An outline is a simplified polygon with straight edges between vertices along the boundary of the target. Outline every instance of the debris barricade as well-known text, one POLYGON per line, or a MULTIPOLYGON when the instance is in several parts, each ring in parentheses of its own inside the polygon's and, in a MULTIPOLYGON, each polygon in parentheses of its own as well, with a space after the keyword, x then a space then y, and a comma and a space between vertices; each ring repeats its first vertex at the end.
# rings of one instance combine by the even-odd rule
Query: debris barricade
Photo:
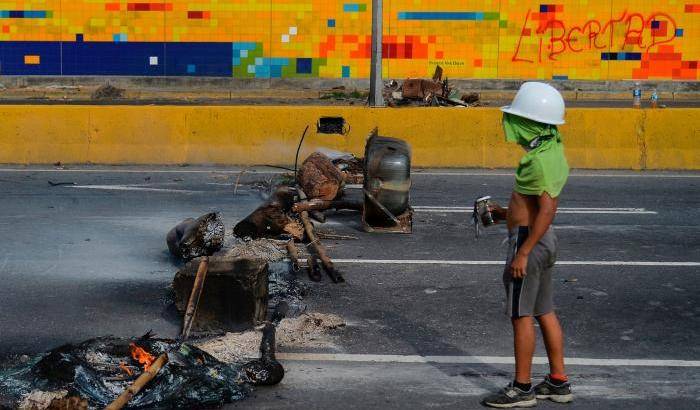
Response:
POLYGON ((392 80, 385 84, 384 93, 384 99, 390 107, 411 106, 426 106, 443 107, 450 106, 473 107, 481 105, 479 93, 463 93, 458 89, 450 86, 448 79, 443 77, 443 69, 438 65, 432 79, 416 78, 408 78, 401 84, 394 80, 392 80))

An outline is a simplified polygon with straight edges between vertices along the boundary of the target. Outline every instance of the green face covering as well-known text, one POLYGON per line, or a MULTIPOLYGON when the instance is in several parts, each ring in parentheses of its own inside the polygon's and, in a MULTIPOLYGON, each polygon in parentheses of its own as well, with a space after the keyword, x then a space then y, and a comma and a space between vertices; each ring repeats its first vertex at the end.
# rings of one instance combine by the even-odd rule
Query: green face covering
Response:
POLYGON ((564 153, 562 138, 556 126, 541 123, 510 114, 504 112, 503 126, 507 141, 516 142, 528 151, 522 158, 516 171, 516 182, 515 191, 525 195, 534 195, 539 196, 546 192, 553 198, 558 197, 567 181, 569 173, 569 168, 564 153))

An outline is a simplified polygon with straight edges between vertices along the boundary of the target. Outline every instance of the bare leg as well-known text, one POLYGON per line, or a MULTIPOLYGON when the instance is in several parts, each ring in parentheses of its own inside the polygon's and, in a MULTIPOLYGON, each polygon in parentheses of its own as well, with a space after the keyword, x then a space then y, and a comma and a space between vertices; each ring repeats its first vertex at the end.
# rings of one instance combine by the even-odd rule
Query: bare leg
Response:
POLYGON ((539 316, 536 318, 539 322, 545 345, 550 366, 550 373, 557 375, 565 375, 563 344, 563 333, 560 324, 556 315, 553 311, 544 315, 539 316))
POLYGON ((515 380, 520 383, 531 383, 531 370, 532 362, 535 346, 535 332, 532 317, 526 316, 515 319, 511 319, 514 331, 514 345, 516 368, 516 373, 515 380))

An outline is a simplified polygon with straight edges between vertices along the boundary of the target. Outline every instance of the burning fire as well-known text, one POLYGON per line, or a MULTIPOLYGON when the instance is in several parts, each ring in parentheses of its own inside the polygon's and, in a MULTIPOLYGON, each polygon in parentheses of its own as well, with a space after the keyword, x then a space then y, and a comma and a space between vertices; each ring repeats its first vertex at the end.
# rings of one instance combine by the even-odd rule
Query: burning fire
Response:
POLYGON ((144 370, 148 370, 150 366, 156 359, 155 357, 142 348, 138 346, 134 343, 130 343, 130 351, 133 359, 139 362, 139 364, 143 365, 144 370))

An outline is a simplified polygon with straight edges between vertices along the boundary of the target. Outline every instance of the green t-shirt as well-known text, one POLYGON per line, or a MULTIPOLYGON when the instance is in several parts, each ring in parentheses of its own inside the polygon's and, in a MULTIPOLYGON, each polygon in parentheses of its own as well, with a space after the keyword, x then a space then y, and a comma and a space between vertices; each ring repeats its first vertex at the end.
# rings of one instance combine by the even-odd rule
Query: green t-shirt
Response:
POLYGON ((504 112, 503 125, 507 141, 516 142, 527 149, 528 151, 520 160, 516 173, 516 180, 515 191, 522 194, 539 196, 546 192, 553 198, 558 197, 567 181, 569 173, 569 167, 565 156, 561 135, 556 126, 540 123, 504 112))

